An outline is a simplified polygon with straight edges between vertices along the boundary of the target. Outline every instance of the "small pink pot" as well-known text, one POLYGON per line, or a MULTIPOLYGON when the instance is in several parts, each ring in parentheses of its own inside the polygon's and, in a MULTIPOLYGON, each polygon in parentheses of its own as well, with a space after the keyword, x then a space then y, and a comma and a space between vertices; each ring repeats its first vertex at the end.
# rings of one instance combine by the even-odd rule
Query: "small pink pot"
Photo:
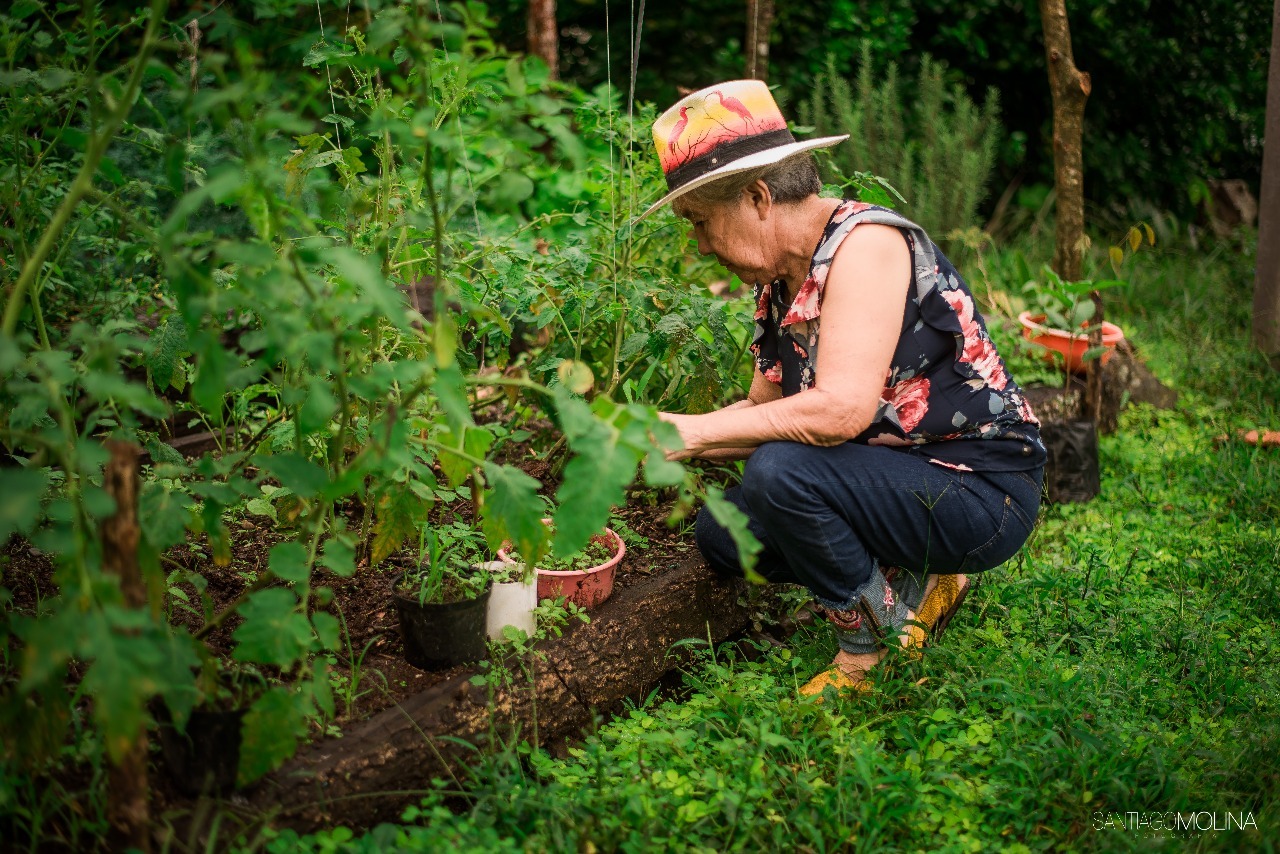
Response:
MULTIPOLYGON (((1073 373, 1085 373, 1086 365, 1083 357, 1088 348, 1088 335, 1081 333, 1071 333, 1043 325, 1044 314, 1033 315, 1030 311, 1024 311, 1017 317, 1023 328, 1022 334, 1025 339, 1061 355, 1059 360, 1050 353, 1045 354, 1046 360, 1056 364, 1064 360, 1066 369, 1073 373)), ((1102 327, 1102 346, 1106 349, 1100 358, 1103 366, 1109 361, 1117 344, 1125 338, 1123 331, 1115 324, 1103 320, 1102 327)))
MULTIPOLYGON (((608 561, 586 570, 576 571, 554 571, 537 569, 537 595, 540 600, 563 596, 586 610, 605 601, 612 594, 617 568, 626 553, 625 544, 619 535, 607 526, 601 533, 592 537, 592 541, 603 540, 615 550, 613 555, 608 561)), ((514 563, 505 546, 496 553, 499 559, 508 563, 514 563)))

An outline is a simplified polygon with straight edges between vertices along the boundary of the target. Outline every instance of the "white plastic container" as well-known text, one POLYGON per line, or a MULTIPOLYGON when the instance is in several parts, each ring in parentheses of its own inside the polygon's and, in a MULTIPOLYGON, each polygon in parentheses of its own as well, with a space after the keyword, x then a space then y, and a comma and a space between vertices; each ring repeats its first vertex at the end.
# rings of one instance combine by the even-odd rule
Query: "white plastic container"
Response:
MULTIPOLYGON (((504 628, 509 625, 522 630, 531 637, 535 630, 535 609, 538 601, 536 573, 527 582, 518 581, 493 584, 488 606, 486 625, 487 635, 491 638, 502 638, 504 628)), ((511 564, 500 561, 492 561, 481 565, 492 572, 509 572, 511 564)))

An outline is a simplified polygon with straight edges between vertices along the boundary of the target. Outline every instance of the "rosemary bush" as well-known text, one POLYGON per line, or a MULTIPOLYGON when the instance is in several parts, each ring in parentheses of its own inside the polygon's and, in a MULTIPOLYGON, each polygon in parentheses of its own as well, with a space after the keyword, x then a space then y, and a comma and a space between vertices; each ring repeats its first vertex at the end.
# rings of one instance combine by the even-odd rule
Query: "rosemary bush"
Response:
POLYGON ((833 149, 828 163, 842 183, 856 172, 869 172, 884 177, 904 198, 903 213, 921 225, 937 241, 958 230, 977 225, 977 207, 985 198, 995 162, 997 141, 1000 134, 998 94, 990 89, 981 107, 975 104, 959 85, 947 83, 945 66, 925 56, 917 79, 902 81, 896 64, 891 63, 882 75, 873 68, 869 50, 864 46, 857 76, 851 83, 838 74, 834 57, 828 57, 826 68, 815 78, 812 98, 800 104, 801 123, 814 127, 819 135, 849 134, 851 139, 833 149))

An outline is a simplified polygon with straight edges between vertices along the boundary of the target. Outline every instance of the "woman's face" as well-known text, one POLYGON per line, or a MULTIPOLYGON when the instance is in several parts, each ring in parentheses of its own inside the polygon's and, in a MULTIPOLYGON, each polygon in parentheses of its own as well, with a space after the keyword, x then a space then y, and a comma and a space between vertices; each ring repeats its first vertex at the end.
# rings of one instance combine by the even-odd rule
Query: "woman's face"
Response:
POLYGON ((777 275, 772 266, 764 220, 760 216, 758 209, 744 192, 737 202, 709 205, 690 203, 678 206, 677 212, 689 220, 693 227, 690 236, 696 243, 701 255, 714 255, 721 265, 749 285, 770 281, 777 275))

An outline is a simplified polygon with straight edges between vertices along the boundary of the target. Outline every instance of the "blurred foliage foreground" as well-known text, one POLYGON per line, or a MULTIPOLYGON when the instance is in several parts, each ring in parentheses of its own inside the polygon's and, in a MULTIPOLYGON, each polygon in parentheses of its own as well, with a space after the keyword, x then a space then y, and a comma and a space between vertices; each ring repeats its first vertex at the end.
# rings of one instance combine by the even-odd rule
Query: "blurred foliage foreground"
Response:
MULTIPOLYGON (((683 241, 627 241, 618 227, 635 194, 620 161, 630 132, 610 93, 589 94, 549 85, 533 64, 498 53, 475 9, 392 8, 368 24, 313 44, 296 76, 318 78, 330 112, 314 122, 291 110, 272 74, 249 49, 178 56, 183 31, 165 24, 163 2, 136 19, 108 20, 91 3, 78 19, 40 3, 19 1, 0 18, 4 58, 0 136, 4 307, 0 355, 0 543, 20 534, 56 564, 54 583, 34 612, 10 612, 0 626, 4 776, 0 804, 13 809, 20 781, 68 762, 119 760, 150 720, 150 701, 160 697, 180 727, 196 706, 246 707, 242 783, 289 757, 301 737, 335 717, 323 653, 340 648, 341 625, 330 606, 333 579, 374 570, 433 520, 461 520, 482 532, 490 550, 509 540, 528 558, 574 552, 602 527, 633 481, 672 492, 682 514, 697 496, 722 504, 661 450, 679 443, 655 408, 708 409, 739 392, 737 376, 749 329, 734 306, 683 285, 683 241), (138 502, 146 605, 132 608, 107 564, 99 525, 117 509, 102 480, 108 436, 137 444, 149 454, 138 502), (236 599, 190 626, 170 622, 186 591, 204 592, 208 579, 166 554, 189 544, 215 569, 231 562, 230 516, 265 515, 286 535, 236 599), (558 477, 544 484, 501 456, 500 445, 523 423, 546 425, 534 440, 558 477), (202 429, 218 447, 188 460, 162 440, 202 429), (230 659, 214 655, 203 640, 223 623, 235 626, 230 659), (514 207, 535 195, 557 213, 528 220, 514 207), (109 65, 120 44, 140 45, 136 55, 109 65), (496 406, 504 415, 478 421, 473 412, 496 406)), ((31 568, 5 561, 5 584, 30 583, 31 568)))

